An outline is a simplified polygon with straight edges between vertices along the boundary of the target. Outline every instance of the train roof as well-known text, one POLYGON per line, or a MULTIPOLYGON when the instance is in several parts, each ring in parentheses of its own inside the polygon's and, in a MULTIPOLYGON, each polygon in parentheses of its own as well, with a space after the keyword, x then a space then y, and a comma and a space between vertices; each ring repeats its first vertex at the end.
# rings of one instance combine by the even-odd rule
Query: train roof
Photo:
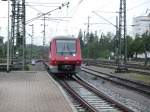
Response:
POLYGON ((62 39, 64 40, 71 39, 75 40, 78 39, 71 36, 57 36, 55 37, 51 40, 57 39, 55 40, 59 39, 57 40, 62 39))

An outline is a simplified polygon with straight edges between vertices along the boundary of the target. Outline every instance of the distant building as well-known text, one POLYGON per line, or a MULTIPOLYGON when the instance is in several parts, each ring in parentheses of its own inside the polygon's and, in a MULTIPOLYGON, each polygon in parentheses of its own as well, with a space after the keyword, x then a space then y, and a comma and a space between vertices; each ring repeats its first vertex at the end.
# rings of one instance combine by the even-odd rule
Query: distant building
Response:
MULTIPOLYGON (((138 53, 137 58, 145 58, 145 54, 143 53, 144 54, 139 54, 138 53)), ((150 58, 150 52, 147 52, 147 58, 150 58)))
POLYGON ((147 31, 150 32, 150 14, 147 15, 149 16, 139 16, 134 18, 133 21, 133 36, 136 36, 136 34, 141 35, 147 31))

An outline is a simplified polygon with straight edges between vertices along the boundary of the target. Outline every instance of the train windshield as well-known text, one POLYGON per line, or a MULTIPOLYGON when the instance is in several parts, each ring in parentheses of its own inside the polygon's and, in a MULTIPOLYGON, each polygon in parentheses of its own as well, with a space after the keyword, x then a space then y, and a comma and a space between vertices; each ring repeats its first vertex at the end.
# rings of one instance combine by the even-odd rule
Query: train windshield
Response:
POLYGON ((68 56, 69 55, 75 56, 76 54, 76 40, 56 40, 57 52, 58 55, 68 56))

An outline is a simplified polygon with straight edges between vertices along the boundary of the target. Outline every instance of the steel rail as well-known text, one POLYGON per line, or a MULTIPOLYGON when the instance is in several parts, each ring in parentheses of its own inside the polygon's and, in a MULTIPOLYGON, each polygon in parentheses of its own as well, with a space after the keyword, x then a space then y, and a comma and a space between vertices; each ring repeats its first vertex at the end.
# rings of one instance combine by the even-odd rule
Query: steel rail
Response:
MULTIPOLYGON (((114 66, 117 66, 115 61, 104 61, 91 59, 89 61, 88 59, 83 61, 86 62, 98 64, 104 64, 106 65, 110 64, 114 66)), ((126 66, 131 69, 133 68, 134 69, 149 70, 150 70, 150 67, 147 66, 147 67, 143 65, 132 63, 127 63, 127 65, 126 66)))
MULTIPOLYGON (((147 68, 142 68, 142 69, 139 67, 131 67, 131 65, 127 65, 129 73, 130 72, 140 73, 144 75, 150 76, 150 72, 146 72, 150 70, 147 68), (145 70, 146 70, 146 71, 145 72, 145 70)), ((115 64, 111 64, 111 65, 108 63, 92 63, 97 66, 113 69, 116 69, 117 66, 115 64)), ((91 65, 92 65, 92 64, 91 63, 91 65)))
MULTIPOLYGON (((94 93, 99 97, 103 99, 108 102, 114 107, 124 112, 134 112, 134 111, 120 103, 116 101, 112 100, 112 98, 111 98, 98 90, 89 84, 82 80, 78 77, 78 81, 75 77, 74 80, 76 81, 84 87, 88 89, 88 90, 93 92, 94 93)), ((63 80, 62 80, 58 82, 64 87, 62 88, 65 88, 75 99, 76 100, 80 103, 81 103, 81 107, 82 106, 91 112, 97 112, 99 111, 85 100, 67 84, 67 82, 63 80)), ((45 66, 47 66, 46 63, 45 66)))
POLYGON ((117 101, 116 101, 110 97, 99 90, 84 80, 80 78, 80 77, 76 75, 75 78, 76 76, 75 80, 80 84, 85 87, 89 90, 93 92, 100 97, 104 98, 106 101, 114 105, 114 107, 115 107, 123 111, 124 112, 135 112, 126 106, 117 101))
POLYGON ((86 101, 75 92, 65 81, 59 81, 59 83, 72 95, 75 99, 76 97, 76 101, 77 99, 79 103, 80 102, 82 105, 84 107, 90 111, 91 112, 98 112, 95 108, 86 101))
MULTIPOLYGON (((64 89, 66 89, 69 93, 70 94, 74 97, 72 98, 76 98, 77 101, 82 104, 82 106, 91 112, 98 112, 95 108, 86 101, 75 92, 64 80, 62 81, 58 81, 64 89)), ((44 64, 46 69, 48 70, 49 68, 48 64, 45 62, 42 63, 44 64)))
POLYGON ((134 81, 119 77, 111 75, 111 74, 106 73, 95 70, 90 68, 84 67, 82 65, 82 71, 87 72, 87 73, 95 75, 104 79, 115 83, 120 85, 124 86, 133 90, 136 90, 137 92, 144 93, 146 95, 150 96, 150 86, 149 85, 145 85, 141 83, 136 82, 134 81), (118 80, 115 80, 116 79, 118 80))

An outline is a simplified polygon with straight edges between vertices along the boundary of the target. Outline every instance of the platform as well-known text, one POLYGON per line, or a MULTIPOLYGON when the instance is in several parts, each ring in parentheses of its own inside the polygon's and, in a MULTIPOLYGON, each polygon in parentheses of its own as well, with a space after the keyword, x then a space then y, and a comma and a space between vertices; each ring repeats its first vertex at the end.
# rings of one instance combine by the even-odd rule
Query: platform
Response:
POLYGON ((19 72, 14 72, 6 73, 0 72, 0 112, 76 112, 76 111, 72 105, 72 104, 68 99, 68 98, 63 91, 59 85, 50 77, 46 71, 31 71, 25 72, 17 71, 19 72))

